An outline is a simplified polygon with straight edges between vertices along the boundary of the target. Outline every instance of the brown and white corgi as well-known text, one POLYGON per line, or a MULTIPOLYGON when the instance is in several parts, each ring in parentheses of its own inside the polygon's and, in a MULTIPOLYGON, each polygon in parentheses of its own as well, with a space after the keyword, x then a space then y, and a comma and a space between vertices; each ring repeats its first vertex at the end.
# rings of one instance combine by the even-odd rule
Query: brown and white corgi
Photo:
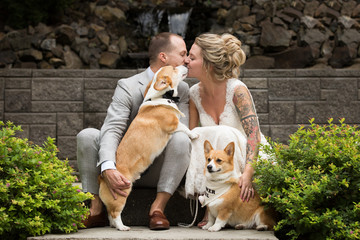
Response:
POLYGON ((255 191, 255 197, 250 199, 249 202, 240 200, 239 176, 234 168, 233 158, 235 149, 234 142, 229 143, 224 150, 214 150, 209 141, 204 141, 204 150, 206 161, 206 165, 204 171, 206 178, 206 193, 198 198, 202 206, 207 206, 209 210, 208 218, 208 222, 202 229, 213 231, 218 231, 227 224, 238 229, 246 229, 255 228, 258 230, 272 230, 275 223, 273 216, 261 204, 261 200, 258 194, 255 191))
MULTIPOLYGON (((170 91, 173 97, 177 97, 177 87, 180 82, 186 78, 188 70, 185 66, 179 66, 175 68, 171 66, 166 66, 159 69, 155 74, 153 79, 149 84, 145 92, 145 98, 143 103, 140 107, 137 115, 130 125, 127 131, 117 149, 116 158, 116 168, 121 173, 132 183, 139 179, 141 174, 151 165, 156 157, 159 156, 166 146, 172 134, 177 131, 184 131, 189 137, 194 138, 198 136, 192 132, 183 124, 179 122, 179 118, 182 114, 175 103, 162 97, 166 92, 170 91)), ((128 197, 118 196, 117 200, 114 199, 103 178, 99 176, 100 189, 99 190, 99 195, 107 209, 110 225, 111 226, 123 231, 130 230, 130 227, 124 225, 121 218, 121 214, 128 197)), ((129 195, 131 191, 131 188, 123 190, 129 195)))

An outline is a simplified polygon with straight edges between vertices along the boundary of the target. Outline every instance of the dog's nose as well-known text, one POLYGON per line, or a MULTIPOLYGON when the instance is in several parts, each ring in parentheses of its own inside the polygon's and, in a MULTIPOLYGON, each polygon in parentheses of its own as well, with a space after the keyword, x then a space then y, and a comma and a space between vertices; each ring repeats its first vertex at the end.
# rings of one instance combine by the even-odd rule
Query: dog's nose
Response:
POLYGON ((211 172, 213 167, 212 165, 207 165, 207 168, 209 172, 211 172))

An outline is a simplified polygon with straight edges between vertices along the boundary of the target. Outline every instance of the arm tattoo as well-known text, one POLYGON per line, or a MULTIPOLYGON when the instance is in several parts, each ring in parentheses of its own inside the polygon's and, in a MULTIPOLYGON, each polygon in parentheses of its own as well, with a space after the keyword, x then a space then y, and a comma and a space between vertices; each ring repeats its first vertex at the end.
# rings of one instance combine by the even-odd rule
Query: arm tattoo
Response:
POLYGON ((256 159, 258 152, 258 145, 260 141, 260 135, 258 123, 257 118, 256 116, 252 116, 242 121, 242 124, 245 132, 247 136, 246 155, 246 163, 252 162, 256 159))
POLYGON ((258 152, 258 145, 260 142, 260 133, 259 126, 255 109, 252 102, 251 98, 248 92, 248 90, 244 91, 240 88, 235 90, 235 94, 233 100, 237 108, 244 131, 247 136, 246 155, 246 163, 252 162, 256 159, 258 152))
POLYGON ((245 117, 244 116, 241 120, 241 122, 247 119, 247 118, 256 117, 257 117, 257 116, 253 114, 254 115, 249 115, 245 117))

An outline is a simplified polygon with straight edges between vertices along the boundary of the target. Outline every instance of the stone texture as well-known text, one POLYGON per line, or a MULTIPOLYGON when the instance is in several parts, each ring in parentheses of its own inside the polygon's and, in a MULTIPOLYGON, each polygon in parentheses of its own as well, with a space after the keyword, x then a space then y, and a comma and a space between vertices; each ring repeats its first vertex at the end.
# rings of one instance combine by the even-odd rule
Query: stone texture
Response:
POLYGON ((43 58, 42 52, 34 49, 25 49, 27 50, 22 50, 18 52, 19 59, 22 61, 26 62, 37 61, 41 61, 43 58))
POLYGON ((57 145, 59 149, 59 153, 58 155, 59 159, 76 159, 76 135, 72 136, 59 136, 57 139, 57 145))
POLYGON ((262 27, 262 31, 261 35, 260 44, 261 46, 266 48, 269 47, 288 47, 290 43, 290 40, 291 36, 290 32, 282 27, 277 26, 270 22, 263 22, 262 27))
POLYGON ((29 138, 30 139, 36 144, 38 145, 42 145, 47 139, 47 137, 56 138, 56 125, 48 125, 44 124, 38 125, 33 124, 35 125, 30 125, 30 129, 29 138))
POLYGON ((4 121, 4 101, 0 100, 0 121, 4 121))
POLYGON ((297 47, 289 48, 283 51, 268 55, 275 59, 275 67, 273 68, 280 69, 293 69, 304 68, 308 66, 311 66, 314 61, 312 50, 310 46, 305 46, 307 47, 297 47))
POLYGON ((85 89, 110 89, 115 90, 117 83, 119 80, 119 78, 112 78, 114 79, 106 78, 85 78, 84 81, 85 85, 84 86, 85 89))
POLYGON ((142 71, 142 69, 136 69, 138 70, 132 69, 125 69, 121 70, 108 70, 104 71, 94 70, 88 70, 84 72, 84 77, 87 78, 117 78, 117 79, 130 77, 142 71))
POLYGON ((61 101, 62 102, 56 101, 32 101, 31 108, 33 113, 34 112, 61 112, 82 112, 83 110, 83 102, 81 101, 69 101, 65 102, 61 101))
POLYGON ((17 60, 17 56, 16 55, 13 51, 9 50, 5 50, 7 51, 0 51, 0 66, 6 66, 6 64, 10 64, 16 61, 17 60))
POLYGON ((289 135, 294 133, 297 131, 298 127, 299 126, 294 124, 292 125, 272 125, 270 126, 271 138, 273 141, 277 141, 285 144, 287 143, 289 139, 289 135))
POLYGON ((335 90, 331 96, 331 99, 329 96, 328 101, 336 102, 344 104, 346 104, 357 100, 358 95, 357 90, 357 79, 345 78, 336 78, 334 79, 322 79, 321 82, 321 87, 322 89, 331 90, 335 90))
POLYGON ((31 110, 31 91, 29 90, 22 90, 8 89, 10 90, 5 90, 5 100, 6 98, 5 105, 5 111, 8 112, 30 112, 31 110))
POLYGON ((4 100, 5 86, 5 80, 4 78, 0 78, 0 100, 4 100))
POLYGON ((8 89, 30 89, 31 87, 31 78, 7 78, 5 83, 5 87, 8 89))
POLYGON ((257 77, 255 78, 262 77, 266 77, 270 79, 270 78, 277 77, 275 78, 284 77, 295 77, 296 71, 294 70, 278 70, 280 69, 272 70, 266 70, 258 69, 254 70, 248 69, 243 69, 245 70, 241 71, 241 77, 257 77))
POLYGON ((147 10, 154 4, 147 1, 129 1, 125 4, 111 1, 81 1, 65 11, 61 19, 50 26, 41 23, 34 27, 30 25, 23 29, 16 30, 6 27, 0 34, 0 68, 36 68, 53 69, 72 68, 91 69, 142 68, 148 66, 147 51, 150 37, 156 32, 169 29, 169 22, 164 13, 170 8, 186 10, 193 9, 187 24, 188 31, 184 33, 186 42, 190 44, 198 34, 204 32, 223 33, 227 32, 233 34, 241 40, 248 59, 245 68, 253 69, 257 67, 266 69, 303 68, 344 68, 351 66, 357 67, 355 61, 348 60, 359 58, 360 5, 356 0, 344 1, 282 1, 276 4, 271 1, 257 1, 261 4, 251 1, 201 1, 195 5, 192 1, 160 1, 156 5, 162 10, 147 10), (326 61, 337 51, 343 47, 348 47, 348 53, 344 54, 339 53, 332 61, 336 60, 343 64, 337 64, 326 61), (282 56, 281 64, 268 54, 277 53, 281 55, 290 52, 294 52, 291 56, 287 55, 282 56), (306 46, 310 47, 312 59, 307 59, 308 50, 306 46), (71 47, 71 51, 64 50, 71 47), (151 24, 146 24, 152 19, 151 24))
POLYGON ((59 70, 52 69, 50 70, 33 70, 32 72, 32 76, 35 78, 50 78, 52 79, 56 77, 61 78, 67 78, 65 77, 72 78, 80 78, 84 76, 85 72, 84 70, 80 70, 76 69, 77 70, 71 69, 63 70, 59 71, 59 70))
POLYGON ((63 68, 72 69, 81 69, 83 65, 82 61, 78 55, 69 48, 64 48, 66 49, 64 53, 64 57, 65 67, 63 68))
POLYGON ((268 91, 266 90, 251 90, 251 94, 253 98, 255 106, 257 113, 269 112, 268 111, 268 91))
POLYGON ((66 79, 55 78, 51 79, 34 79, 33 82, 32 100, 38 100, 42 101, 47 100, 59 100, 64 101, 81 100, 83 96, 83 91, 82 93, 83 85, 83 80, 74 78, 72 79, 66 79))
POLYGON ((13 50, 17 51, 19 50, 30 49, 31 47, 31 36, 25 36, 19 32, 17 31, 12 31, 7 34, 7 37, 13 50))
POLYGON ((70 46, 73 42, 75 40, 76 34, 75 30, 70 26, 64 24, 60 26, 55 30, 56 38, 56 42, 63 45, 68 45, 70 46))
POLYGON ((89 112, 93 112, 102 111, 106 110, 111 102, 112 97, 114 93, 114 90, 86 90, 84 94, 84 110, 89 112))
POLYGON ((110 68, 116 68, 118 62, 120 58, 121 57, 117 54, 110 52, 103 52, 101 55, 99 62, 100 65, 103 66, 110 68))
POLYGON ((281 124, 285 124, 285 125, 294 123, 296 113, 295 108, 295 103, 292 101, 273 101, 269 102, 269 123, 277 125, 281 124))
POLYGON ((262 134, 266 137, 269 137, 271 133, 270 134, 270 129, 269 125, 265 125, 265 122, 264 124, 260 123, 260 130, 262 134))
POLYGON ((58 113, 57 116, 57 135, 60 136, 74 136, 83 129, 83 113, 58 113))
POLYGON ((268 82, 267 78, 245 78, 247 77, 243 78, 242 77, 241 81, 246 84, 247 87, 251 89, 267 89, 268 87, 268 82))
POLYGON ((275 68, 275 59, 271 57, 261 56, 253 56, 246 60, 244 67, 246 69, 270 69, 275 68))
POLYGON ((11 121, 16 124, 55 124, 56 122, 56 114, 52 113, 6 113, 5 120, 7 121, 11 121))
POLYGON ((269 100, 308 100, 306 101, 315 100, 320 100, 320 78, 307 78, 309 79, 301 78, 296 78, 292 79, 288 78, 275 78, 273 79, 269 79, 269 100))
MULTIPOLYGON (((220 239, 225 240, 277 240, 272 231, 267 231, 245 230, 240 231, 233 229, 228 229, 217 232, 213 232, 210 234, 204 234, 204 230, 197 228, 198 227, 187 228, 176 226, 172 226, 169 230, 163 231, 152 231, 146 226, 133 226, 130 231, 120 232, 113 228, 107 227, 102 228, 82 229, 75 233, 67 234, 47 234, 43 236, 33 237, 29 237, 28 240, 63 240, 71 238, 73 240, 126 240, 130 239, 135 240, 145 240, 152 239, 173 240, 216 240, 220 239)), ((170 221, 172 225, 179 221, 183 222, 184 214, 182 214, 181 207, 189 205, 189 201, 180 200, 176 200, 181 202, 176 206, 180 206, 179 210, 173 211, 178 214, 176 219, 171 219, 170 221)), ((139 192, 135 200, 141 204, 146 204, 141 200, 143 199, 142 194, 147 197, 149 194, 139 192)), ((175 209, 173 204, 169 204, 171 209, 175 209)), ((137 213, 138 206, 137 204, 135 207, 137 213)), ((199 219, 195 222, 198 222, 202 219, 199 219)), ((138 207, 142 210, 144 208, 138 207)), ((141 215, 143 219, 144 214, 141 215)), ((204 214, 202 212, 198 214, 204 214)))
POLYGON ((95 128, 100 130, 102 126, 106 116, 106 111, 99 113, 85 113, 84 120, 84 128, 95 128))
POLYGON ((49 51, 56 47, 56 39, 44 39, 41 44, 41 48, 45 50, 49 50, 49 51))

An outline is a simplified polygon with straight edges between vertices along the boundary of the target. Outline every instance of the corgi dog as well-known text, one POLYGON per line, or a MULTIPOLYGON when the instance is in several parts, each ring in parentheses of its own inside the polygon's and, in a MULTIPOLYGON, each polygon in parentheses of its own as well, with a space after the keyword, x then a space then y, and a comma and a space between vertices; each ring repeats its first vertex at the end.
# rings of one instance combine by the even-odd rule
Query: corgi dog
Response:
MULTIPOLYGON (((163 94, 170 94, 172 98, 177 96, 177 87, 180 82, 186 78, 188 70, 185 66, 171 67, 173 66, 165 66, 158 70, 148 85, 145 94, 144 101, 140 107, 137 115, 132 122, 117 149, 116 156, 116 168, 121 173, 132 183, 139 179, 141 174, 151 165, 156 157, 159 156, 166 146, 172 134, 177 131, 183 131, 191 138, 196 138, 197 135, 193 133, 183 124, 179 121, 179 117, 184 115, 172 100, 163 98, 163 94)), ((130 230, 130 227, 124 225, 121 218, 121 214, 128 197, 120 196, 115 200, 110 192, 104 180, 100 174, 99 179, 99 195, 107 210, 110 226, 122 231, 130 230)), ((131 187, 127 189, 122 190, 129 195, 131 191, 131 187)))
POLYGON ((272 230, 275 223, 273 216, 261 205, 261 200, 258 194, 255 191, 255 197, 247 201, 243 202, 240 198, 239 176, 234 168, 233 158, 235 146, 233 142, 229 143, 224 150, 214 150, 208 139, 204 143, 204 150, 206 161, 206 165, 204 170, 206 182, 206 193, 198 198, 202 206, 207 206, 209 210, 208 217, 208 223, 201 228, 210 231, 219 231, 227 224, 238 229, 246 229, 255 228, 260 231, 272 230))

